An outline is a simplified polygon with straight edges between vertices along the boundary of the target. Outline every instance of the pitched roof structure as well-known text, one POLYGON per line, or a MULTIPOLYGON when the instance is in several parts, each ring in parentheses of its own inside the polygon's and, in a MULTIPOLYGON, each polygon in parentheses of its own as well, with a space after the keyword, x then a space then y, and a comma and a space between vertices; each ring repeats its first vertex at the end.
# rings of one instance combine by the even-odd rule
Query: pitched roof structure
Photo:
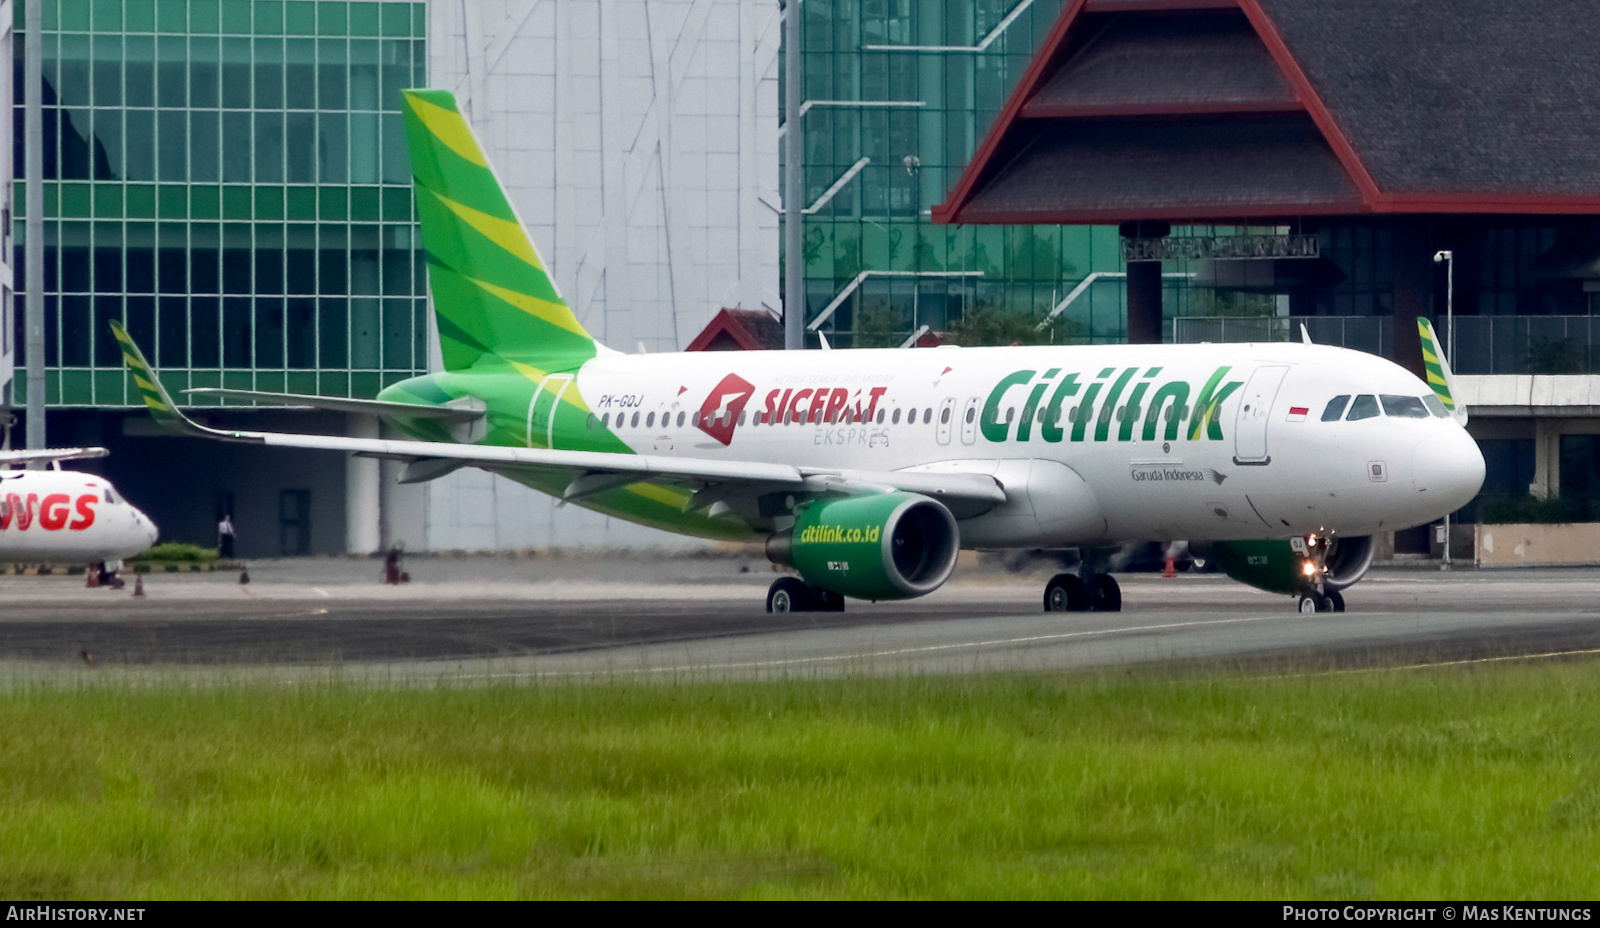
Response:
POLYGON ((1071 0, 996 122, 944 204, 933 209, 935 223, 1099 223, 1135 220, 1261 220, 1316 215, 1407 213, 1600 213, 1600 43, 1589 0, 1544 0, 1534 5, 1490 0, 1071 0))
POLYGON ((687 347, 686 351, 742 350, 779 350, 785 347, 785 336, 782 323, 766 311, 723 308, 687 347))

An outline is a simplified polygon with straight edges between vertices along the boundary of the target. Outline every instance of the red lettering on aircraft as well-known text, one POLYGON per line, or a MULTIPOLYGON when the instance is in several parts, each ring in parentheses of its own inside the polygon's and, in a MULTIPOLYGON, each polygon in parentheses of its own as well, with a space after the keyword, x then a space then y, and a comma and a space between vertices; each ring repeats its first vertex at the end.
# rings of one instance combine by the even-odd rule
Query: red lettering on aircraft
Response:
POLYGON ((96 514, 92 506, 99 502, 99 496, 92 494, 85 494, 78 497, 75 508, 79 518, 71 522, 68 528, 75 531, 81 531, 88 528, 94 524, 96 514))
POLYGON ((700 409, 699 428, 725 446, 730 444, 739 418, 755 390, 754 385, 735 374, 730 373, 710 392, 700 409))
POLYGON ((48 494, 41 503, 37 494, 28 494, 25 504, 17 494, 8 494, 0 504, 0 530, 10 529, 14 524, 17 531, 26 531, 33 525, 36 504, 39 528, 48 531, 56 531, 66 528, 77 531, 85 530, 94 524, 96 514, 93 508, 100 500, 97 494, 85 494, 78 497, 74 507, 73 498, 66 494, 48 494), (79 518, 68 522, 75 511, 79 518))
POLYGON ((20 497, 16 494, 7 494, 5 511, 0 516, 0 530, 8 529, 14 523, 19 531, 26 530, 31 526, 33 519, 33 509, 37 501, 37 494, 29 494, 25 505, 20 497))
POLYGON ((57 531, 65 526, 71 513, 72 498, 65 494, 48 494, 42 501, 39 512, 39 523, 41 528, 48 531, 57 531))

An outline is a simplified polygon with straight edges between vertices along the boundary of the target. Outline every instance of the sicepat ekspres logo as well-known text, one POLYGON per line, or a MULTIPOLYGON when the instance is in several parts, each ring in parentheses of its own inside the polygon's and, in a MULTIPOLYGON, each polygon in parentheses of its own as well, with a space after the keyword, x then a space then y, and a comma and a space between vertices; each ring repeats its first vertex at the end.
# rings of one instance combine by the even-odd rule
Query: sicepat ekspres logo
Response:
POLYGON ((699 410, 699 428, 725 446, 730 444, 739 419, 755 389, 754 385, 737 375, 730 373, 713 388, 699 410))

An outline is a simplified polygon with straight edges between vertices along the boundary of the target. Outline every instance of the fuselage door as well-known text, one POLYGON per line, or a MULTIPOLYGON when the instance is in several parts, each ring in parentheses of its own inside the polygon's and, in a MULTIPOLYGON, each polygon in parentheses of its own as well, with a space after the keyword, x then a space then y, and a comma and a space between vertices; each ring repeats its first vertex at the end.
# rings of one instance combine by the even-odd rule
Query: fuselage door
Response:
POLYGON ((557 408, 562 396, 575 378, 569 373, 549 374, 541 380, 528 409, 526 433, 528 448, 542 447, 536 442, 543 440, 543 448, 554 448, 554 432, 557 408))
POLYGON ((977 397, 971 397, 965 402, 961 418, 961 440, 963 444, 970 445, 975 444, 977 437, 977 421, 981 399, 977 397))
POLYGON ((952 420, 955 416, 955 410, 956 398, 948 397, 941 401, 940 406, 936 414, 936 439, 939 445, 950 445, 952 434, 952 420))
POLYGON ((1240 398, 1235 428, 1236 447, 1234 461, 1238 465, 1265 465, 1271 463, 1268 448, 1268 428, 1271 414, 1277 394, 1288 369, 1287 365, 1266 365, 1258 368, 1251 375, 1240 398))

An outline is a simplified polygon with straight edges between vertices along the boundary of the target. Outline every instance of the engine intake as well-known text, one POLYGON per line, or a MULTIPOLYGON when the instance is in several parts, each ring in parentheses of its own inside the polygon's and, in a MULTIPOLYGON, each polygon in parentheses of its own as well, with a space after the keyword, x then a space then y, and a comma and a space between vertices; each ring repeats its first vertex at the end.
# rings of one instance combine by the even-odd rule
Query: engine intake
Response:
POLYGON ((959 532, 954 518, 944 505, 927 497, 911 493, 894 492, 807 503, 796 509, 796 523, 791 530, 770 536, 766 548, 770 560, 796 569, 807 583, 842 595, 874 600, 915 598, 937 590, 953 572, 959 548, 959 532))

